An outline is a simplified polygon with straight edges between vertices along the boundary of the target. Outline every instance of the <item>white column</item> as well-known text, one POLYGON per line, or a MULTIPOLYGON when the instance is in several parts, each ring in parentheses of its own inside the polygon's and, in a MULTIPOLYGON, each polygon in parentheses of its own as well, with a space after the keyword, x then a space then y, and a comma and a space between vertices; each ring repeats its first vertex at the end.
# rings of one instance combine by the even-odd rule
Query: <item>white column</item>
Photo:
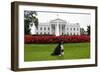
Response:
POLYGON ((31 30, 30 31, 32 35, 36 34, 36 28, 34 22, 33 24, 30 28, 31 30))
POLYGON ((55 33, 56 36, 60 36, 59 31, 59 22, 57 21, 55 33))

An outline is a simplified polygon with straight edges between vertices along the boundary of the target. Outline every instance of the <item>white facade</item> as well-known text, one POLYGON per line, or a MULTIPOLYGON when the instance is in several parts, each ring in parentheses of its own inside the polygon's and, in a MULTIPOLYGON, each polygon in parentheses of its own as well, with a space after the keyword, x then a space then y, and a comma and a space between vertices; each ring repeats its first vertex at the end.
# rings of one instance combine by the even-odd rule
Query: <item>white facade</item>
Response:
POLYGON ((79 23, 69 23, 61 19, 57 18, 57 19, 52 20, 48 23, 39 23, 38 27, 39 28, 35 30, 37 31, 35 31, 37 35, 41 35, 39 34, 44 35, 42 34, 53 35, 59 36, 62 35, 80 35, 80 27, 79 23))

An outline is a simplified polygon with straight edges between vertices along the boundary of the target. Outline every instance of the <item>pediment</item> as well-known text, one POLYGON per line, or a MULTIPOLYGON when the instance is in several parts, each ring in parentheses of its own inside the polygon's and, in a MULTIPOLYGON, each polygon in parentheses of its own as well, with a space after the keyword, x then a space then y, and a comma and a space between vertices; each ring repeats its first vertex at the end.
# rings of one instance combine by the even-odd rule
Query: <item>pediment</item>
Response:
POLYGON ((66 21, 62 19, 58 18, 57 19, 51 20, 50 23, 56 23, 57 22, 66 23, 66 21))

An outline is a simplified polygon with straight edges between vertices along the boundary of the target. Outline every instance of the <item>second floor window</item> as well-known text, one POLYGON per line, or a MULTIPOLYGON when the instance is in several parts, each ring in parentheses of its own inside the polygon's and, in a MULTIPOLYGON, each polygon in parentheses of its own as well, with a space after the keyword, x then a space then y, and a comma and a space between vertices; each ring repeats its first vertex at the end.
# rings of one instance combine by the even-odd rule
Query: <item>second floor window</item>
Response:
POLYGON ((48 26, 48 31, 50 29, 48 26))
POLYGON ((74 28, 73 28, 74 30, 76 29, 74 28))
POLYGON ((72 28, 69 29, 72 30, 72 28))
POLYGON ((79 30, 77 27, 77 32, 79 30))
POLYGON ((44 30, 46 30, 46 27, 44 27, 44 30))
POLYGON ((42 30, 42 27, 39 29, 42 30))

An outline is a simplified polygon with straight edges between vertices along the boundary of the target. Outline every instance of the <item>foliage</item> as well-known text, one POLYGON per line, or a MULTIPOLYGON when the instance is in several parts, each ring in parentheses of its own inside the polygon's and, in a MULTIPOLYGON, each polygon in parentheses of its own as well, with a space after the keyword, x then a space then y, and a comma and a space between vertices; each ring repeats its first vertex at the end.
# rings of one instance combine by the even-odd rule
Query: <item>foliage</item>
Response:
POLYGON ((36 43, 34 44, 38 43, 36 44, 40 43, 43 44, 43 43, 47 44, 48 43, 57 43, 62 40, 64 43, 73 43, 86 42, 90 42, 90 36, 85 35, 75 36, 35 36, 29 35, 25 35, 25 39, 24 37, 25 41, 25 43, 29 44, 36 43))
POLYGON ((87 26, 87 32, 89 36, 90 34, 90 29, 91 31, 90 26, 91 25, 87 26))
POLYGON ((32 24, 34 23, 37 29, 38 25, 38 18, 35 16, 37 16, 37 12, 35 11, 24 11, 24 28, 25 34, 30 34, 30 26, 34 25, 32 24), (33 17, 33 15, 34 15, 34 16, 33 17))
POLYGON ((84 36, 85 32, 84 28, 80 28, 80 32, 82 36, 83 34, 84 36))

